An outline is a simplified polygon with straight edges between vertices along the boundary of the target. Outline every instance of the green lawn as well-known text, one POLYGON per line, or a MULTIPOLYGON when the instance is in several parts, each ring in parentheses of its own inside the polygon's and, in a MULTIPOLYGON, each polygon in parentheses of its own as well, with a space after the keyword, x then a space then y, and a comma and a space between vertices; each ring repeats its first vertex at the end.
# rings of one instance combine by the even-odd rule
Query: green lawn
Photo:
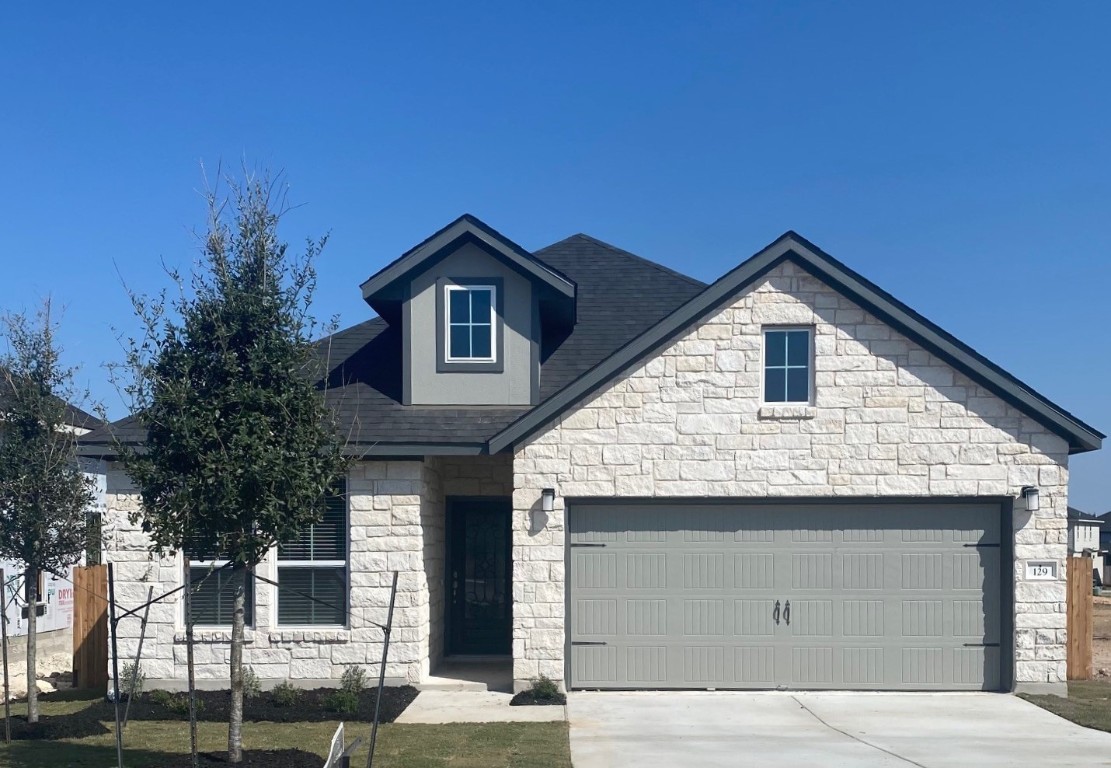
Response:
POLYGON ((1099 681, 1073 681, 1068 684, 1069 698, 1047 695, 1022 695, 1023 698, 1060 716, 1085 727, 1111 732, 1111 683, 1099 681))
MULTIPOLYGON (((570 768, 567 723, 508 723, 496 724, 421 725, 387 724, 380 726, 375 764, 379 768, 502 768, 570 768)), ((108 768, 115 765, 113 723, 107 722, 104 733, 79 739, 52 741, 16 741, 6 748, 0 738, 0 766, 7 768, 108 768)), ((167 754, 188 754, 188 725, 180 722, 134 721, 125 730, 125 765, 129 768, 159 768, 167 754)), ((292 748, 320 754, 323 760, 337 722, 288 724, 244 723, 244 747, 275 749, 292 748)), ((226 750, 227 726, 216 723, 198 723, 200 751, 226 750)), ((42 699, 42 715, 65 715, 89 706, 87 701, 51 701, 42 699)), ((348 742, 360 735, 369 740, 370 724, 356 724, 347 728, 348 742)), ((366 766, 366 747, 357 753, 352 765, 366 766)), ((13 704, 13 714, 25 712, 25 705, 13 704)))

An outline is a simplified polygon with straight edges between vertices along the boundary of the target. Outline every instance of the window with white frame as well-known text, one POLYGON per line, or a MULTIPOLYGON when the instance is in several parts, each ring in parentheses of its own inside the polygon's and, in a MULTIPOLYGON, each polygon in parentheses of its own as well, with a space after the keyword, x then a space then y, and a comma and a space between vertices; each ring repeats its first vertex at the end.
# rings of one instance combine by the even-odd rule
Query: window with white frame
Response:
POLYGON ((286 626, 344 626, 347 622, 348 573, 347 566, 348 519, 345 488, 328 497, 326 510, 321 520, 303 530, 296 540, 278 547, 277 591, 278 603, 278 624, 286 626))
POLYGON ((765 328, 764 333, 764 403, 811 403, 812 361, 812 330, 808 328, 765 328))
POLYGON ((189 575, 191 587, 190 610, 193 624, 201 626, 231 626, 236 592, 241 585, 244 589, 245 605, 245 625, 253 625, 254 581, 251 573, 245 569, 233 570, 227 567, 228 561, 224 559, 207 560, 189 559, 189 575))
POLYGON ((496 325, 495 319, 496 287, 492 285, 450 285, 445 285, 445 302, 447 310, 445 314, 445 361, 450 362, 495 362, 497 357, 495 341, 496 325))

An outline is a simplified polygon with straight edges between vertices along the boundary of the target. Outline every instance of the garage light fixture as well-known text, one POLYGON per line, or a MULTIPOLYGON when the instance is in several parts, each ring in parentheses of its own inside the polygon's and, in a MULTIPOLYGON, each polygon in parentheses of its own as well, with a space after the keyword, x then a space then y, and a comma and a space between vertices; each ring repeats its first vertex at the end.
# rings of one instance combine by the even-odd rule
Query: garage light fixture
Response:
POLYGON ((1038 512, 1040 508, 1039 488, 1033 486, 1024 486, 1021 490, 1021 494, 1024 501, 1026 511, 1031 513, 1038 512))
POLYGON ((541 503, 539 508, 533 507, 531 514, 531 533, 535 534, 543 530, 547 523, 550 514, 554 509, 555 490, 551 488, 546 488, 541 491, 541 503))

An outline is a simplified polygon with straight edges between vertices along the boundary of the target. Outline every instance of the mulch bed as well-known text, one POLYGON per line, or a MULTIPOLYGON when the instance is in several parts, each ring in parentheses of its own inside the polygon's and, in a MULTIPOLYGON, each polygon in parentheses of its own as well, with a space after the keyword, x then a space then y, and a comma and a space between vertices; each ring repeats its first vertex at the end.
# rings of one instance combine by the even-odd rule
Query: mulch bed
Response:
MULTIPOLYGON (((369 722, 373 720, 377 689, 364 690, 359 697, 359 706, 356 714, 341 714, 325 709, 324 699, 336 692, 333 688, 299 690, 296 702, 288 705, 281 705, 275 702, 270 692, 265 691, 257 696, 244 699, 244 722, 262 721, 290 723, 342 720, 352 722, 369 722)), ((199 722, 228 722, 230 707, 230 691, 196 691, 199 722)), ((130 709, 129 720, 188 720, 187 714, 171 709, 152 699, 148 692, 135 697, 130 709)), ((417 695, 416 689, 410 686, 384 688, 379 722, 390 723, 404 711, 417 695)), ((110 719, 115 716, 111 715, 112 704, 105 702, 110 719)), ((180 699, 186 698, 186 693, 179 693, 174 696, 180 699)))
POLYGON ((566 695, 562 693, 557 693, 553 695, 541 695, 533 690, 525 690, 515 695, 511 700, 510 706, 533 706, 556 705, 566 705, 566 695))
MULTIPOLYGON (((287 723, 342 720, 349 722, 369 722, 373 720, 377 690, 369 689, 360 693, 358 711, 353 714, 339 713, 327 710, 323 702, 336 689, 322 688, 298 691, 296 702, 284 706, 276 703, 268 691, 244 700, 244 722, 265 721, 287 723)), ((13 713, 11 725, 13 739, 50 740, 68 738, 82 738, 109 732, 104 723, 113 726, 115 716, 113 703, 98 698, 80 711, 67 715, 42 716, 39 723, 30 726, 23 717, 13 713)), ((131 704, 128 716, 129 721, 188 721, 187 708, 168 707, 149 693, 136 695, 131 704)), ((196 691, 199 722, 227 722, 230 708, 230 691, 196 691)), ((382 723, 393 722, 417 696, 417 690, 410 686, 384 688, 379 718, 382 723)), ((277 766, 298 766, 302 763, 272 763, 277 766)), ((184 701, 186 693, 177 693, 174 698, 184 701)), ((42 695, 41 701, 49 701, 50 695, 42 695)), ((121 702, 121 717, 126 703, 121 702)))
MULTIPOLYGON (((323 761, 319 755, 294 749, 284 750, 244 750, 242 754, 243 761, 237 765, 241 768, 320 768, 323 761)), ((199 764, 202 768, 228 765, 226 753, 199 753, 199 764)), ((190 755, 167 757, 167 761, 160 764, 160 768, 192 768, 190 755)))

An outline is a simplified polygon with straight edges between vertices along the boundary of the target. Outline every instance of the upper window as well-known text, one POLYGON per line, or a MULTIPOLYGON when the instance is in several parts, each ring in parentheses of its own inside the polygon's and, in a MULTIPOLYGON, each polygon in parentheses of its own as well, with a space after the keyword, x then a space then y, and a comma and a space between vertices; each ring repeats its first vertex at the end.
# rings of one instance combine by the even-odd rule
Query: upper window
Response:
POLYGON ((764 330, 764 401, 768 403, 809 403, 811 399, 811 329, 778 328, 764 330))
POLYGON ((496 288, 491 285, 447 285, 445 297, 447 308, 446 318, 445 359, 449 362, 496 362, 495 325, 496 288))
POLYGON ((348 530, 346 496, 345 491, 328 496, 326 510, 322 519, 304 529, 294 541, 278 546, 278 625, 314 625, 345 626, 347 619, 347 534, 348 530))

